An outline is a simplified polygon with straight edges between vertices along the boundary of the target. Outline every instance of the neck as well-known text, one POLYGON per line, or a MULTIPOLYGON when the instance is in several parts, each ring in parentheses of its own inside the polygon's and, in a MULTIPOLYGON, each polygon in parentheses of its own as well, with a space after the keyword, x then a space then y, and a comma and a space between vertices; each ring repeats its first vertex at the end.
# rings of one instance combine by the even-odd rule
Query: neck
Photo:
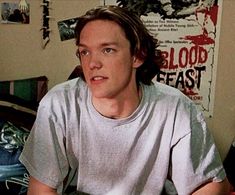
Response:
POLYGON ((99 99, 98 100, 93 98, 92 101, 94 106, 99 113, 106 117, 116 119, 125 118, 129 116, 136 110, 140 103, 142 96, 142 92, 140 86, 137 91, 134 93, 129 95, 127 99, 126 95, 125 97, 111 98, 112 99, 107 98, 99 99))

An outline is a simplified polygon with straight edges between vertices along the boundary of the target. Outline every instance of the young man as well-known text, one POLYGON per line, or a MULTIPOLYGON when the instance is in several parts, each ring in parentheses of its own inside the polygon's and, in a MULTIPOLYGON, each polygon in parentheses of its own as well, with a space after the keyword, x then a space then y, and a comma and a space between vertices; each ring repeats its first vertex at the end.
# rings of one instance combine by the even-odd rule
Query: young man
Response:
POLYGON ((91 194, 126 195, 136 195, 140 194, 153 195, 161 194, 167 177, 173 182, 179 195, 194 194, 227 194, 227 182, 220 158, 212 138, 206 127, 204 119, 192 101, 176 89, 152 81, 163 61, 159 50, 156 50, 157 42, 148 32, 137 16, 132 15, 125 9, 113 6, 92 9, 79 18, 75 31, 78 49, 77 53, 80 59, 83 73, 80 78, 56 86, 44 97, 40 104, 36 121, 28 139, 20 159, 27 168, 30 174, 29 190, 28 194, 61 194, 73 174, 77 173, 75 178, 78 191, 91 194))

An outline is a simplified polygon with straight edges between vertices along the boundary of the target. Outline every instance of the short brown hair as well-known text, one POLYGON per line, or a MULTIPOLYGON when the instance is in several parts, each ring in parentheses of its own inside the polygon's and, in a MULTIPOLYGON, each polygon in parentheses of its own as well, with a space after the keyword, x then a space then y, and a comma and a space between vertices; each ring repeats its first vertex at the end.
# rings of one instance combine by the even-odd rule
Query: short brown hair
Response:
POLYGON ((148 31, 138 16, 132 13, 126 9, 118 6, 100 6, 87 11, 85 15, 79 17, 76 25, 75 30, 76 45, 79 45, 80 39, 80 34, 82 30, 87 23, 91 21, 98 20, 109 20, 115 22, 122 28, 125 33, 126 37, 130 43, 130 50, 132 55, 135 55, 144 61, 144 62, 141 66, 137 68, 136 75, 136 79, 137 83, 141 82, 149 85, 154 77, 159 71, 159 69, 163 62, 162 52, 158 48, 157 50, 158 44, 158 40, 153 37, 148 31))

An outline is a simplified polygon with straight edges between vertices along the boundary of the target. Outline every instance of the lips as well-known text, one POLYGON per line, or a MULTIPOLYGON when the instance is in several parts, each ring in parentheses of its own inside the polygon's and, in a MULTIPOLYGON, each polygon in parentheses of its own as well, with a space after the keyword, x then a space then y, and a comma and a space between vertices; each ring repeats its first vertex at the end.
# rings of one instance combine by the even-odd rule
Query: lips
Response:
POLYGON ((106 79, 107 79, 107 77, 101 76, 93 76, 91 79, 92 82, 96 82, 103 81, 106 79))
POLYGON ((104 77, 100 76, 94 76, 96 77, 92 77, 92 80, 96 81, 106 79, 104 77))

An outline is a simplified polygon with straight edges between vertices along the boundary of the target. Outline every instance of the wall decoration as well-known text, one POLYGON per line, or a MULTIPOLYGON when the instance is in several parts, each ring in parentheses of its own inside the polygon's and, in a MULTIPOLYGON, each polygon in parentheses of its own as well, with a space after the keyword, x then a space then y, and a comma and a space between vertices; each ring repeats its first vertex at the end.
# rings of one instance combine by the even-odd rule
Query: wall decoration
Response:
POLYGON ((58 25, 59 32, 61 40, 61 41, 70 40, 68 39, 73 39, 75 35, 74 34, 74 30, 76 25, 77 19, 78 18, 71 18, 73 19, 69 19, 61 21, 60 21, 57 23, 58 25))
POLYGON ((49 42, 50 41, 50 37, 49 37, 51 30, 49 25, 49 21, 51 17, 49 14, 49 9, 52 9, 49 7, 50 1, 51 0, 43 0, 41 4, 41 5, 43 8, 43 25, 41 29, 43 33, 42 37, 43 39, 43 50, 49 42))
POLYGON ((157 1, 139 0, 102 0, 99 2, 103 5, 108 5, 115 4, 128 9, 139 15, 151 33, 159 39, 160 43, 160 49, 162 50, 165 57, 165 63, 160 72, 154 79, 180 89, 184 93, 194 101, 203 111, 206 116, 211 117, 213 113, 215 86, 217 66, 217 62, 219 43, 220 26, 222 7, 222 0, 161 0, 157 1))
POLYGON ((19 4, 19 8, 21 12, 26 12, 27 11, 29 7, 27 2, 25 1, 27 0, 20 0, 19 4))
POLYGON ((23 10, 19 3, 6 2, 2 2, 4 3, 1 3, 1 23, 6 24, 29 24, 30 18, 30 10, 29 5, 28 3, 26 8, 25 6, 23 10))

